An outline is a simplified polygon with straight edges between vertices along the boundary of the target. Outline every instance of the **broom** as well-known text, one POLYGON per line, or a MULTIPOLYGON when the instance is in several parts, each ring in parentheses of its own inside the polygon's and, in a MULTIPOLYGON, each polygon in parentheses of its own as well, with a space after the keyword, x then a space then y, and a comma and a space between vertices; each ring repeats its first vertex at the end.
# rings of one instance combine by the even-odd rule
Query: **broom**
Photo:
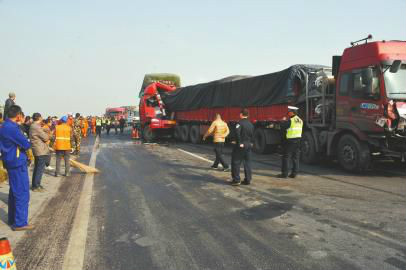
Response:
POLYGON ((87 173, 99 173, 99 170, 95 168, 84 164, 74 160, 75 159, 70 159, 70 162, 71 166, 78 168, 81 171, 87 173))

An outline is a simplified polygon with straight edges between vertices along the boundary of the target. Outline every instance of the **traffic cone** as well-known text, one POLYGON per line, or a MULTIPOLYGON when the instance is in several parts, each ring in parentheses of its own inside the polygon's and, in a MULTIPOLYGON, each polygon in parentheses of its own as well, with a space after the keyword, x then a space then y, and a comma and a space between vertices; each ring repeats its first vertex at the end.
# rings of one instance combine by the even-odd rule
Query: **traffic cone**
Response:
POLYGON ((11 249, 10 244, 7 238, 0 238, 0 269, 9 270, 17 270, 14 257, 11 249))

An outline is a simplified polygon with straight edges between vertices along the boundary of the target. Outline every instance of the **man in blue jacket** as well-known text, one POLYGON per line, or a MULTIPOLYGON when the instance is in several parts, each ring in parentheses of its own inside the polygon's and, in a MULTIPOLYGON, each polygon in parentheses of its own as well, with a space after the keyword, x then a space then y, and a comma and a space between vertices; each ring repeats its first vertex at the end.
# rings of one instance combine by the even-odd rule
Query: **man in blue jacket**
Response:
POLYGON ((8 224, 16 231, 30 230, 34 227, 28 224, 29 190, 29 180, 27 163, 28 163, 26 152, 31 146, 29 142, 20 129, 18 123, 23 121, 23 116, 21 108, 16 105, 12 105, 8 111, 8 117, 0 129, 0 138, 1 156, 4 166, 8 172, 10 189, 9 191, 8 208, 8 224))

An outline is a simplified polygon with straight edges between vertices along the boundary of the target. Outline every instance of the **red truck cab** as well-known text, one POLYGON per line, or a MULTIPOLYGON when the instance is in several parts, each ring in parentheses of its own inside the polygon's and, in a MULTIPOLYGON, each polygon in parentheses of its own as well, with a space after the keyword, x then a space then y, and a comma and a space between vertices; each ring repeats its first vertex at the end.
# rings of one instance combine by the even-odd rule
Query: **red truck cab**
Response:
POLYGON ((354 44, 349 48, 345 49, 342 57, 333 57, 333 74, 336 80, 336 91, 335 98, 336 110, 334 126, 330 126, 330 131, 327 136, 328 140, 327 154, 332 155, 337 155, 339 161, 343 167, 349 170, 364 170, 369 166, 372 156, 397 156, 401 153, 406 152, 406 135, 405 131, 406 121, 406 42, 400 41, 383 41, 367 43, 365 38, 365 44, 354 44))
POLYGON ((145 141, 150 142, 154 140, 156 136, 165 134, 171 132, 176 124, 176 120, 173 120, 173 116, 171 112, 167 111, 163 105, 160 95, 160 91, 172 91, 176 90, 176 86, 171 85, 167 85, 159 82, 154 82, 147 86, 144 90, 143 95, 140 99, 139 112, 140 110, 140 119, 142 135, 145 141))

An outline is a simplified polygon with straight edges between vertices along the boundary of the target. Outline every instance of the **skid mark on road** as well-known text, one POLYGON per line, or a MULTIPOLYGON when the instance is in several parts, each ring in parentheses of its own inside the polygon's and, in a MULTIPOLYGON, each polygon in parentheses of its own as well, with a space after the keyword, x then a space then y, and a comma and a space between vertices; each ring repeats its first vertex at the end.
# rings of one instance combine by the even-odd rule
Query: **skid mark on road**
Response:
MULTIPOLYGON (((64 270, 69 270, 76 269, 78 270, 83 269, 83 266, 85 251, 87 235, 90 214, 93 185, 94 174, 87 174, 85 178, 84 184, 82 189, 76 214, 74 220, 71 235, 69 241, 68 247, 65 254, 64 261, 62 268, 64 270)), ((92 154, 88 165, 94 167, 96 162, 96 158, 99 151, 99 137, 97 137, 93 147, 92 154)))

